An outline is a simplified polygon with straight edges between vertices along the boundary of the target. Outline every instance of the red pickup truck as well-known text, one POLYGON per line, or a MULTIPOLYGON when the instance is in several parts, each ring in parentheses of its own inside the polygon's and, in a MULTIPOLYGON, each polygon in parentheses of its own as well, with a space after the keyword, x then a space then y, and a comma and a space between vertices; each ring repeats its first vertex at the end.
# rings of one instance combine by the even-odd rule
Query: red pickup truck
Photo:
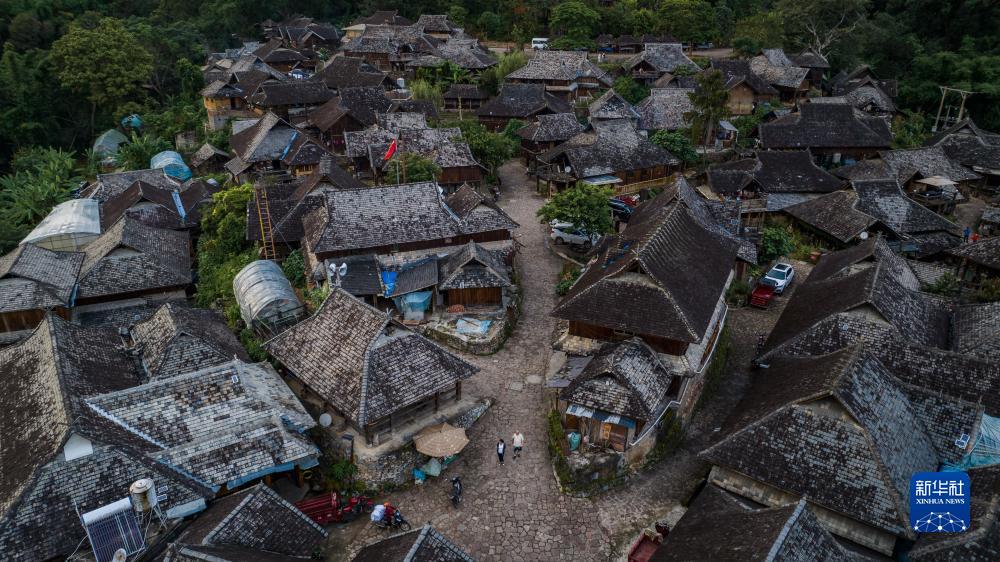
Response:
POLYGON ((749 300, 750 305, 758 308, 767 309, 774 298, 776 286, 771 280, 763 277, 756 285, 751 293, 749 300))

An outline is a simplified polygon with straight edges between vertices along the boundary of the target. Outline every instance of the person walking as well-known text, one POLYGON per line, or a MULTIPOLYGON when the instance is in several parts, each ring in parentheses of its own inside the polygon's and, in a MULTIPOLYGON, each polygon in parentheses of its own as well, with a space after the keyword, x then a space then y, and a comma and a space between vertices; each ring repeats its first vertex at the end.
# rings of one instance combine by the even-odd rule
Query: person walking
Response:
POLYGON ((500 465, 504 465, 504 457, 506 445, 503 439, 500 439, 497 445, 497 451, 498 461, 500 465))
POLYGON ((524 435, 519 431, 514 433, 512 438, 513 452, 513 457, 516 461, 520 457, 524 444, 524 435))

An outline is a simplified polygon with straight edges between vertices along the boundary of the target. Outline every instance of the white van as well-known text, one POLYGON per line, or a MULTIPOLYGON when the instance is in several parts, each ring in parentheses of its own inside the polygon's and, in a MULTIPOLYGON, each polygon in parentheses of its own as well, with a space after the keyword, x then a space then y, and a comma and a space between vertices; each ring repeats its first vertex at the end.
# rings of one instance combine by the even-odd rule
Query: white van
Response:
POLYGON ((531 43, 531 48, 535 50, 544 50, 548 49, 549 38, 538 37, 536 38, 532 38, 531 43))

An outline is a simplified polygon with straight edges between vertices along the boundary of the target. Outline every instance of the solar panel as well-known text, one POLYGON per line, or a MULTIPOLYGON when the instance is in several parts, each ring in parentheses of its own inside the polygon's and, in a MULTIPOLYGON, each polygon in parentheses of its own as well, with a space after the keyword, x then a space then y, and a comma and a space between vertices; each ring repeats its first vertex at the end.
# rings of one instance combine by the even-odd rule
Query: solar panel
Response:
POLYGON ((144 537, 140 529, 137 516, 128 497, 111 504, 83 514, 82 519, 97 562, 111 562, 116 551, 123 548, 128 556, 145 548, 144 537))

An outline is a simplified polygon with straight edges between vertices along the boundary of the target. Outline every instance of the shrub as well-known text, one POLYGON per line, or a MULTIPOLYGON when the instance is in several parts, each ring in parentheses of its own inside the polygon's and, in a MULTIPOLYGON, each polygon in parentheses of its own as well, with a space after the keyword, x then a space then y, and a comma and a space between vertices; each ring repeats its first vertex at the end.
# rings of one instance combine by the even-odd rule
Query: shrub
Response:
POLYGON ((784 228, 777 226, 768 226, 763 229, 761 237, 761 245, 760 258, 766 262, 788 254, 795 248, 791 234, 784 228))
POLYGON ((974 299, 979 302, 995 302, 1000 301, 1000 278, 984 280, 981 284, 980 290, 974 295, 974 299))
POLYGON ((300 250, 296 249, 287 256, 281 265, 282 271, 289 280, 293 287, 301 289, 305 289, 306 285, 305 266, 304 259, 300 250))
POLYGON ((933 283, 927 286, 925 290, 930 293, 945 296, 957 296, 959 292, 960 286, 959 281, 955 275, 949 272, 943 275, 933 283))
POLYGON ((578 267, 574 267, 565 271, 561 274, 556 286, 556 294, 559 296, 564 296, 579 277, 581 273, 581 269, 578 267))

